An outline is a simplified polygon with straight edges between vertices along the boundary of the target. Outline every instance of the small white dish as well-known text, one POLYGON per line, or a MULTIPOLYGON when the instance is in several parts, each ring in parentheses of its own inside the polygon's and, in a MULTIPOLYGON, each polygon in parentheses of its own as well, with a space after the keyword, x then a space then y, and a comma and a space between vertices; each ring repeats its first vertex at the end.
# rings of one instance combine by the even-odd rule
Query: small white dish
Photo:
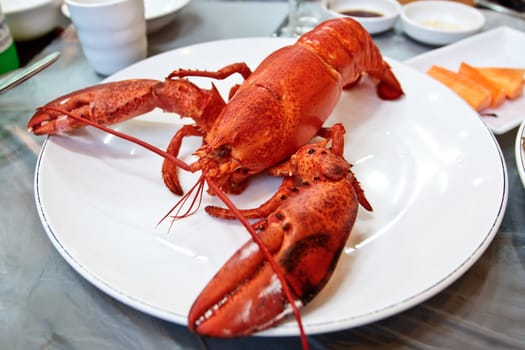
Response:
POLYGON ((329 17, 350 17, 358 21, 371 34, 375 34, 387 31, 392 28, 398 19, 401 9, 400 4, 395 0, 327 0, 323 2, 324 8, 329 17))
POLYGON ((413 2, 403 6, 401 12, 400 16, 403 28, 406 34, 416 40, 425 43, 433 45, 445 45, 460 40, 481 30, 485 22, 483 14, 478 10, 470 6, 460 3, 449 1, 430 0, 413 2))
MULTIPOLYGON (((523 59, 525 55, 525 32, 503 26, 492 30, 477 34, 453 44, 439 48, 417 56, 404 62, 422 72, 426 72, 432 65, 437 64, 452 70, 457 70, 461 62, 464 61, 475 66, 499 66, 521 68, 525 66, 523 59)), ((525 94, 516 99, 506 101, 496 109, 488 109, 483 112, 497 114, 497 117, 486 116, 480 117, 494 134, 502 134, 518 126, 525 118, 525 94)))
MULTIPOLYGON (((158 31, 164 27, 172 21, 179 10, 186 6, 191 0, 144 0, 147 35, 158 31)), ((69 11, 65 3, 61 8, 63 14, 68 18, 70 17, 69 11)))
POLYGON ((50 32, 60 24, 61 18, 59 9, 62 2, 61 0, 1 0, 1 6, 11 33, 15 41, 25 41, 34 39, 44 35, 50 32))
POLYGON ((515 157, 518 173, 522 183, 525 188, 525 142, 525 120, 520 126, 517 133, 515 143, 515 157))

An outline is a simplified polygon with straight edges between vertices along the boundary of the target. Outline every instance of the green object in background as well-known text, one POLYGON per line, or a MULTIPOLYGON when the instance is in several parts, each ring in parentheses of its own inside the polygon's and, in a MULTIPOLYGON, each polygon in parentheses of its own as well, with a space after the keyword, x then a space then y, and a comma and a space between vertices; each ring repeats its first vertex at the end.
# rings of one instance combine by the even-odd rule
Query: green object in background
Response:
POLYGON ((0 74, 2 74, 18 68, 19 66, 19 61, 15 46, 11 35, 4 16, 0 7, 0 74))
POLYGON ((0 53, 0 74, 2 74, 15 69, 19 67, 19 62, 15 46, 14 45, 12 41, 11 43, 7 49, 0 53))

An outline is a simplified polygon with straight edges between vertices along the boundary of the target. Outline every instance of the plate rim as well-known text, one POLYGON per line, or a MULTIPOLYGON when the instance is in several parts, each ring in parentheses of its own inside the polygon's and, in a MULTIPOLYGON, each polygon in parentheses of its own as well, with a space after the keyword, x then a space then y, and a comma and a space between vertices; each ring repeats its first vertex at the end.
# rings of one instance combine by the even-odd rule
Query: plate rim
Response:
POLYGON ((521 181, 523 186, 525 187, 525 152, 524 148, 525 142, 525 119, 520 125, 516 134, 515 143, 515 159, 519 177, 521 181))

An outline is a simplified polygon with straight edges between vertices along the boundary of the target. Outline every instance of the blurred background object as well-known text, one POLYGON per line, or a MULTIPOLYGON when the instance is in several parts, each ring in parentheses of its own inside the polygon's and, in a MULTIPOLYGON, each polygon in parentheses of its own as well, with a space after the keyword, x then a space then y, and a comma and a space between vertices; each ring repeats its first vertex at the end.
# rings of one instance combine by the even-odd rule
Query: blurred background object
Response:
MULTIPOLYGON (((485 4, 489 5, 492 4, 501 6, 521 12, 525 12, 525 0, 486 0, 480 1, 474 0, 452 0, 454 1, 463 3, 472 6, 480 6, 481 1, 483 3, 481 6, 490 8, 489 6, 485 6, 485 4)), ((398 0, 401 4, 405 4, 416 1, 422 1, 420 0, 398 0)))
POLYGON ((61 23, 62 17, 59 10, 62 0, 0 0, 7 22, 14 40, 17 41, 23 41, 35 39, 49 33, 61 23))
POLYGON ((6 73, 19 67, 19 62, 15 46, 8 26, 0 5, 0 74, 6 73))
MULTIPOLYGON (((475 4, 475 1, 473 0, 454 0, 452 1, 459 2, 472 6, 476 5, 475 4)), ((419 0, 397 0, 400 2, 398 3, 405 4, 410 3, 416 1, 421 1, 419 0)))
MULTIPOLYGON (((486 3, 491 3, 498 4, 505 7, 521 12, 525 12, 525 0, 500 0, 496 1, 492 0, 484 1, 486 3)), ((474 2, 478 3, 478 0, 474 2)))

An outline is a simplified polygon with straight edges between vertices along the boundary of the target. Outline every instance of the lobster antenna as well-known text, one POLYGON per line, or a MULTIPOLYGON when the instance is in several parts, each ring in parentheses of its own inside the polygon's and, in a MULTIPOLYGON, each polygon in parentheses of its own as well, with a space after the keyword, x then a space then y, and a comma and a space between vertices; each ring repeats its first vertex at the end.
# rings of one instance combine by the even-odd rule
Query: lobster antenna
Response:
POLYGON ((169 217, 173 218, 170 226, 170 230, 175 221, 192 215, 197 212, 201 205, 203 197, 203 193, 204 189, 205 179, 204 175, 201 175, 197 182, 193 185, 191 189, 185 193, 173 207, 159 220, 159 224, 169 217), (182 211, 195 189, 196 191, 190 204, 187 208, 185 212, 181 215, 181 211, 182 211), (174 211, 175 211, 175 215, 171 215, 174 211))
POLYGON ((58 108, 53 107, 49 106, 44 106, 37 109, 40 110, 48 110, 63 114, 73 119, 91 126, 122 139, 129 141, 138 145, 152 152, 157 154, 162 157, 171 161, 178 166, 178 167, 187 171, 191 171, 190 165, 184 162, 176 157, 161 149, 155 146, 137 138, 120 132, 102 125, 100 125, 86 118, 79 116, 77 116, 71 113, 58 108))
POLYGON ((300 332, 300 336, 303 350, 309 350, 309 346, 306 334, 304 330, 299 310, 294 300, 292 292, 288 284, 282 271, 275 261, 273 257, 264 243, 255 230, 233 202, 224 194, 213 180, 212 178, 206 177, 207 184, 213 191, 232 212, 241 223, 247 230, 251 236, 252 240, 256 243, 278 278, 281 284, 286 297, 291 307, 300 332))

